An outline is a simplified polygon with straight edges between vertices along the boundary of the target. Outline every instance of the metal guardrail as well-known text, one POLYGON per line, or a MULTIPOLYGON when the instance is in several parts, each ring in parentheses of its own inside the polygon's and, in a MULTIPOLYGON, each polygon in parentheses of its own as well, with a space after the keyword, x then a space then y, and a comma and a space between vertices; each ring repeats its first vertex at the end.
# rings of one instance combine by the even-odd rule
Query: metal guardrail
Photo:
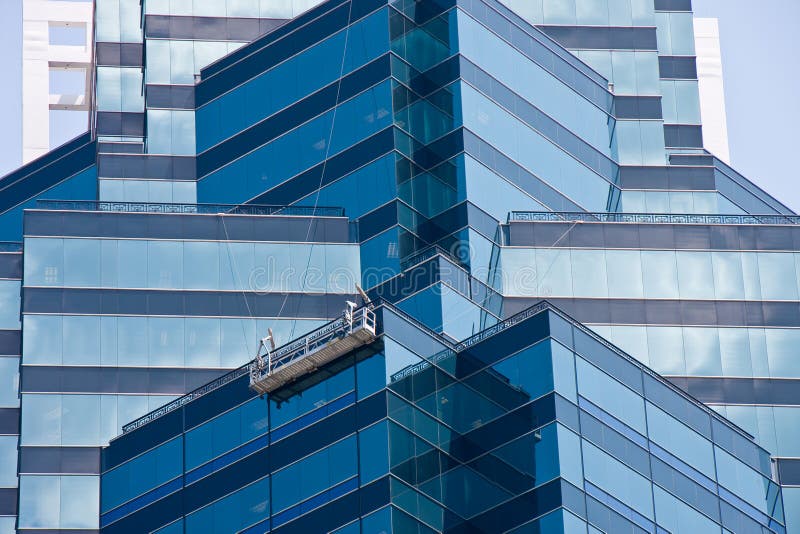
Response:
POLYGON ((508 217, 508 222, 597 222, 630 223, 683 224, 704 224, 708 225, 721 224, 756 225, 793 225, 800 224, 800 216, 771 214, 763 215, 726 215, 704 214, 665 214, 643 213, 585 212, 531 212, 511 211, 508 217))
POLYGON ((297 340, 268 353, 265 358, 261 356, 256 357, 250 365, 250 387, 260 393, 269 392, 282 385, 346 353, 358 346, 373 340, 376 334, 376 315, 367 305, 358 309, 346 311, 344 315, 297 340))
MULTIPOLYGON (((733 431, 749 440, 754 439, 747 432, 718 414, 700 401, 666 379, 559 309, 544 299, 536 304, 460 342, 452 344, 443 339, 442 342, 451 346, 414 365, 409 366, 390 376, 391 383, 418 373, 436 363, 455 355, 548 309, 606 348, 635 366, 643 372, 676 393, 681 397, 704 410, 711 418, 720 422, 733 431)), ((312 342, 318 346, 323 345, 325 341, 334 337, 345 328, 349 329, 349 324, 346 318, 342 317, 310 332, 301 338, 275 349, 270 367, 273 373, 284 366, 298 359, 306 353, 312 342)), ((246 364, 140 418, 122 427, 123 434, 137 429, 245 375, 251 374, 256 360, 252 360, 246 364)), ((370 322, 375 329, 375 312, 366 306, 354 311, 353 330, 359 324, 370 322)), ((399 312, 398 308, 383 301, 379 306, 390 308, 392 312, 399 312)), ((418 324, 417 320, 402 312, 403 316, 418 324)))
POLYGON ((245 365, 227 373, 216 379, 157 409, 123 426, 122 429, 123 434, 137 429, 187 404, 192 401, 213 391, 249 373, 249 363, 245 365))
MULTIPOLYGON (((123 434, 137 429, 221 387, 243 376, 248 375, 255 360, 251 361, 242 366, 233 370, 169 403, 123 426, 122 430, 123 434)), ((305 346, 307 337, 318 343, 327 336, 340 330, 344 325, 346 318, 342 317, 308 333, 302 337, 277 348, 273 353, 273 360, 278 364, 289 363, 283 361, 295 351, 305 346)), ((358 319, 362 320, 361 310, 357 310, 354 319, 354 328, 358 319)), ((372 323, 374 329, 374 312, 370 311, 372 323)), ((367 307, 361 309, 366 311, 367 307)))
POLYGON ((54 210, 77 211, 90 211, 140 213, 193 214, 224 214, 247 215, 274 215, 295 216, 338 217, 344 217, 344 208, 336 207, 291 206, 244 204, 240 205, 226 204, 188 204, 166 203, 132 202, 78 201, 49 200, 38 200, 37 208, 54 210))

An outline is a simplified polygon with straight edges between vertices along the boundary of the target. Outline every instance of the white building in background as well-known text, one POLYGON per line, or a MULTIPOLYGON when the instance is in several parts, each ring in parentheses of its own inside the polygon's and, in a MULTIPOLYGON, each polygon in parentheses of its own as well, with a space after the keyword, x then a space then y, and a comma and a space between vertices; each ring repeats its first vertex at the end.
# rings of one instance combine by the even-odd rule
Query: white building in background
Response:
POLYGON ((725 162, 730 163, 722 63, 718 18, 695 18, 694 23, 696 55, 703 137, 705 147, 715 155, 725 162))
MULTIPOLYGON (((51 111, 80 113, 79 117, 70 117, 72 121, 82 118, 88 126, 88 113, 92 79, 93 1, 23 0, 22 55, 22 162, 27 163, 51 150, 51 111)), ((69 139, 54 139, 53 144, 58 145, 69 139)))

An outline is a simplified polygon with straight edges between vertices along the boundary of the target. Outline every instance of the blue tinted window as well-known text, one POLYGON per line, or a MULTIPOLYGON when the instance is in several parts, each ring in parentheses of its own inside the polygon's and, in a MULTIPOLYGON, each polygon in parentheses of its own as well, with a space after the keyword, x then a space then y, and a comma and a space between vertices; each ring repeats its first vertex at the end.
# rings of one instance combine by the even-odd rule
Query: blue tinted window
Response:
POLYGON ((228 495, 208 506, 186 516, 185 521, 185 533, 192 534, 234 532, 265 519, 269 516, 270 505, 269 498, 270 494, 269 479, 264 478, 228 495))
POLYGON ((353 435, 305 458, 296 463, 273 474, 272 482, 273 502, 273 511, 277 512, 283 510, 339 483, 357 474, 358 470, 358 465, 356 437, 353 435))

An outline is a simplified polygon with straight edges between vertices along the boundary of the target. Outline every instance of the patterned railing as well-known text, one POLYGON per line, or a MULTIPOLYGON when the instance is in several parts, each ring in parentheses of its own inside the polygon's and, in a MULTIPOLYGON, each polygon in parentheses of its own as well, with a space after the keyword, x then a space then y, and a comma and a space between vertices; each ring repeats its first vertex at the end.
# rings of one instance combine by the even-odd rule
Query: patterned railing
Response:
POLYGON ((703 224, 707 225, 722 224, 747 225, 791 225, 800 224, 800 216, 771 214, 763 215, 726 215, 704 214, 665 214, 643 213, 585 212, 529 212, 511 211, 508 217, 509 222, 525 221, 530 222, 599 222, 632 223, 694 224, 703 224))
POLYGON ((187 404, 192 401, 213 391, 239 378, 248 374, 250 363, 225 374, 218 378, 163 406, 123 426, 122 429, 123 433, 127 433, 143 426, 187 404))
POLYGON ((245 204, 241 205, 219 204, 185 204, 163 203, 127 202, 82 201, 38 200, 37 207, 43 209, 73 211, 93 211, 141 213, 214 214, 263 215, 314 216, 340 217, 344 216, 344 208, 335 207, 290 206, 245 204))
MULTIPOLYGON (((415 374, 443 360, 453 356, 546 310, 551 311, 594 340, 687 400, 697 405, 714 419, 746 438, 752 440, 752 436, 742 429, 718 414, 700 401, 652 370, 593 331, 554 306, 549 301, 543 300, 536 304, 460 342, 453 344, 444 339, 440 339, 442 343, 451 346, 418 363, 405 368, 390 376, 390 382, 394 382, 415 374)), ((123 426, 123 434, 135 430, 249 373, 253 360, 244 365, 136 420, 123 426)), ((341 320, 337 319, 308 333, 301 338, 286 344, 276 349, 277 354, 290 350, 309 336, 318 336, 320 332, 328 331, 341 320)), ((372 303, 380 307, 386 307, 406 318, 416 325, 420 322, 387 302, 380 301, 372 303)))
POLYGON ((0 252, 21 252, 23 249, 23 244, 20 242, 0 242, 0 252))

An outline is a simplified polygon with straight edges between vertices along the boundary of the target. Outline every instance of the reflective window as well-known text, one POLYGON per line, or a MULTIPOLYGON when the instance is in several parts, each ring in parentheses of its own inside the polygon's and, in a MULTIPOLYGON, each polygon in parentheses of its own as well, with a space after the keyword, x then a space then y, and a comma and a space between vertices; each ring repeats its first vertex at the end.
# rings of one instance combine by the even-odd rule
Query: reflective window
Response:
POLYGON ((615 380, 605 373, 579 357, 576 361, 576 365, 578 380, 578 393, 596 405, 601 407, 643 435, 647 433, 647 426, 645 418, 644 400, 636 393, 615 380))
MULTIPOLYGON (((30 286, 100 287, 179 289, 244 289, 248 291, 291 291, 341 293, 353 293, 360 273, 358 244, 333 244, 226 242, 178 241, 172 240, 147 241, 130 239, 109 240, 30 238, 26 240, 25 284, 30 286)), ((13 298, 12 281, 8 286, 8 298, 13 298)))
POLYGON ((587 441, 582 439, 585 478, 589 481, 648 518, 653 519, 652 483, 648 480, 587 441))
POLYGON ((650 438, 655 442, 710 478, 715 478, 714 455, 713 447, 711 443, 685 425, 647 401, 647 426, 650 438))
POLYGON ((183 438, 176 438, 161 445, 103 474, 103 484, 104 488, 101 505, 103 512, 107 511, 164 483, 183 473, 183 438))
POLYGON ((0 330, 4 329, 9 330, 16 330, 20 329, 21 289, 21 282, 14 280, 0 280, 0 330))
POLYGON ((0 487, 17 487, 17 459, 18 451, 17 447, 18 443, 18 436, 0 436, 0 487))
POLYGON ((270 512, 269 491, 269 479, 265 478, 246 486, 201 509, 186 516, 185 527, 187 533, 218 532, 237 532, 246 527, 268 518, 270 512))
POLYGON ((196 467, 261 435, 265 434, 268 430, 267 408, 265 399, 255 398, 197 427, 186 433, 185 457, 187 470, 196 467))
POLYGON ((99 507, 99 478, 95 476, 28 476, 20 477, 20 503, 19 514, 20 528, 41 529, 98 529, 99 507))
POLYGON ((313 454, 273 474, 272 479, 272 491, 273 513, 283 510, 341 482, 357 474, 358 468, 356 437, 353 435, 313 454))
POLYGON ((15 407, 19 406, 18 392, 19 390, 19 358, 4 357, 0 357, 0 407, 15 407))

